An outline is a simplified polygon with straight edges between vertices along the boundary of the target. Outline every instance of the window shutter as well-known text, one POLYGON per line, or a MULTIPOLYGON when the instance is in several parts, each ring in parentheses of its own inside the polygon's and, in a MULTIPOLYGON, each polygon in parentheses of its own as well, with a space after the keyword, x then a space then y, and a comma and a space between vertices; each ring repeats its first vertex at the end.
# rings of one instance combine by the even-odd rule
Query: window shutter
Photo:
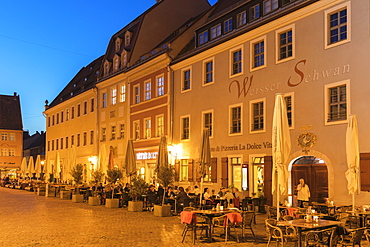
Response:
POLYGON ((188 162, 188 180, 189 182, 193 182, 194 178, 193 176, 194 172, 194 164, 193 166, 194 161, 193 159, 189 159, 188 162))
POLYGON ((264 156, 264 195, 267 199, 266 204, 271 206, 272 204, 273 199, 272 196, 272 165, 273 161, 272 160, 272 156, 264 156))
POLYGON ((198 183, 201 182, 200 170, 200 166, 199 159, 195 162, 196 166, 196 170, 195 168, 196 171, 195 174, 196 180, 198 183))
POLYGON ((213 183, 217 183, 217 158, 215 157, 213 158, 211 158, 211 182, 213 183))
POLYGON ((370 191, 370 153, 360 153, 360 186, 361 186, 360 190, 363 191, 370 191))
POLYGON ((179 182, 177 181, 179 181, 180 169, 180 164, 179 160, 176 160, 175 163, 175 181, 179 182))
POLYGON ((221 183, 222 187, 227 188, 228 186, 228 158, 226 157, 222 157, 221 160, 221 167, 222 171, 220 172, 222 172, 221 177, 221 183))

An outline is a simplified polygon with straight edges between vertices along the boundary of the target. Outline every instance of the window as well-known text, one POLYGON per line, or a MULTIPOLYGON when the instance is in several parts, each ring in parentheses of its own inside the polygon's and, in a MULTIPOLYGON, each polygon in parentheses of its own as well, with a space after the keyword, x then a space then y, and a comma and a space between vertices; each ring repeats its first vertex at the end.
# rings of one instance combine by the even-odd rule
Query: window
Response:
POLYGON ((293 112, 292 99, 292 95, 289 95, 285 94, 284 98, 286 106, 287 115, 288 123, 289 127, 293 127, 293 112))
POLYGON ((84 132, 83 135, 83 146, 86 146, 87 144, 87 132, 84 132))
POLYGON ((150 100, 151 98, 151 81, 146 81, 145 84, 145 100, 150 100))
POLYGON ((52 124, 54 127, 55 123, 55 115, 53 115, 52 118, 52 124))
POLYGON ((107 93, 102 93, 102 108, 106 108, 107 106, 107 93))
POLYGON ((134 124, 134 130, 133 128, 134 132, 134 140, 139 140, 140 138, 140 122, 138 121, 134 121, 133 126, 134 124))
POLYGON ((91 98, 90 102, 91 102, 90 108, 91 106, 90 112, 94 112, 95 102, 94 98, 91 98))
POLYGON ((66 148, 70 147, 68 145, 68 137, 65 137, 65 148, 66 148))
POLYGON ((246 20, 247 16, 246 11, 244 11, 238 14, 237 15, 237 26, 239 27, 246 24, 247 21, 246 20))
POLYGON ((9 149, 9 156, 15 156, 15 149, 9 149))
POLYGON ((249 9, 249 20, 252 21, 258 19, 260 16, 260 5, 258 4, 253 6, 249 9))
POLYGON ((140 87, 141 86, 138 85, 134 86, 134 98, 135 96, 134 100, 135 105, 136 104, 140 103, 140 87))
POLYGON ((211 28, 211 39, 213 39, 221 35, 221 24, 219 24, 211 28))
POLYGON ((60 122, 63 123, 64 121, 64 113, 65 112, 61 111, 60 116, 60 122))
POLYGON ((156 119, 156 136, 159 137, 163 135, 164 135, 164 117, 162 116, 157 116, 156 119))
POLYGON ((71 138, 71 146, 75 145, 74 144, 74 135, 72 135, 71 138))
POLYGON ((203 44, 204 43, 208 42, 209 38, 209 34, 208 30, 205 31, 199 34, 199 45, 203 44))
POLYGON ((117 101, 117 90, 118 89, 114 88, 112 89, 111 90, 111 105, 115 105, 117 101))
POLYGON ((81 106, 79 103, 77 106, 77 117, 80 117, 81 113, 81 106))
POLYGON ((64 141, 62 137, 60 140, 60 149, 63 149, 63 141, 64 141))
POLYGON ((115 140, 116 138, 116 127, 117 126, 113 125, 111 127, 111 139, 109 140, 115 140))
POLYGON ((84 101, 83 105, 84 103, 83 108, 83 114, 86 115, 87 113, 87 101, 84 101))
POLYGON ((81 146, 80 145, 80 134, 77 134, 77 141, 76 139, 77 143, 77 147, 81 146))
POLYGON ((57 113, 56 116, 56 124, 59 124, 59 113, 57 113))
POLYGON ((69 119, 69 115, 70 115, 69 109, 66 109, 66 121, 70 120, 69 119))
POLYGON ((186 69, 182 71, 182 91, 190 90, 191 88, 191 71, 190 69, 186 69))
POLYGON ((8 139, 8 134, 6 133, 2 133, 2 141, 7 141, 8 139))
POLYGON ((293 41, 292 30, 290 30, 279 34, 279 60, 286 59, 284 58, 292 57, 293 53, 293 41))
POLYGON ((54 148, 55 140, 52 140, 52 148, 51 146, 52 150, 53 152, 54 150, 54 148))
POLYGON ((71 108, 71 119, 74 119, 75 111, 75 109, 73 105, 71 108))
POLYGON ((278 0, 264 0, 263 3, 263 13, 266 14, 278 8, 278 0))
POLYGON ((266 46, 265 48, 266 41, 265 43, 266 37, 266 36, 262 38, 262 41, 261 38, 251 41, 251 52, 252 50, 251 59, 251 70, 255 69, 259 68, 258 69, 266 67, 265 60, 266 62, 265 54, 266 46))
POLYGON ((50 141, 48 141, 47 146, 47 151, 51 151, 50 146, 50 141))
POLYGON ((242 182, 242 171, 241 167, 242 167, 241 161, 241 157, 230 157, 231 173, 231 182, 234 186, 234 187, 239 189, 240 190, 241 190, 242 182))
POLYGON ((232 73, 230 74, 234 75, 238 74, 242 72, 242 50, 240 49, 236 50, 231 52, 232 56, 232 70, 231 68, 232 73))
POLYGON ((209 130, 210 136, 213 136, 213 113, 211 112, 205 112, 207 113, 203 113, 203 128, 208 128, 209 130))
POLYGON ((9 133, 9 141, 15 141, 15 134, 13 133, 9 133))
POLYGON ((144 134, 144 138, 147 139, 151 138, 151 120, 149 119, 145 119, 144 122, 144 130, 145 130, 144 134))
POLYGON ((120 124, 120 130, 119 139, 124 139, 124 138, 125 134, 124 136, 125 130, 125 124, 120 124))
POLYGON ((231 18, 227 19, 229 20, 224 21, 224 33, 225 33, 229 32, 233 30, 233 19, 231 18))
POLYGON ((340 82, 342 83, 337 83, 329 85, 326 85, 325 88, 327 93, 327 97, 326 101, 328 105, 328 109, 327 120, 328 123, 333 122, 340 122, 344 120, 347 120, 347 113, 348 115, 347 108, 348 110, 347 102, 348 104, 347 95, 347 82, 340 82))
POLYGON ((181 120, 181 140, 188 140, 190 137, 190 118, 188 117, 182 117, 181 120))
POLYGON ((230 107, 230 134, 237 134, 241 133, 242 120, 241 115, 241 106, 232 106, 234 107, 230 107))
POLYGON ((50 117, 48 117, 48 127, 50 127, 50 121, 51 123, 50 118, 50 117))
POLYGON ((105 142, 106 140, 106 128, 104 127, 102 127, 101 136, 101 142, 105 142))
POLYGON ((342 44, 350 41, 350 34, 351 28, 350 21, 351 19, 349 15, 350 13, 350 3, 348 2, 340 5, 334 8, 325 11, 325 28, 326 32, 325 39, 325 48, 328 48, 342 44))
POLYGON ((8 149, 2 148, 1 151, 1 156, 8 156, 8 149))
POLYGON ((252 126, 251 130, 254 131, 263 130, 264 128, 264 103, 262 102, 256 102, 252 104, 252 126))
POLYGON ((92 129, 90 132, 90 144, 91 146, 94 142, 94 132, 92 129))
POLYGON ((188 181, 188 169, 189 171, 188 160, 186 159, 181 159, 180 162, 180 179, 178 180, 183 181, 188 181))
POLYGON ((213 70, 214 72, 213 65, 213 60, 209 61, 206 61, 204 64, 204 75, 205 79, 204 80, 204 84, 210 83, 213 82, 213 70))
POLYGON ((59 148, 59 139, 56 139, 56 150, 60 149, 59 148))
POLYGON ((121 85, 120 88, 120 102, 125 102, 126 100, 126 85, 121 85))
POLYGON ((156 78, 157 82, 157 95, 158 97, 164 95, 164 76, 161 76, 156 78))

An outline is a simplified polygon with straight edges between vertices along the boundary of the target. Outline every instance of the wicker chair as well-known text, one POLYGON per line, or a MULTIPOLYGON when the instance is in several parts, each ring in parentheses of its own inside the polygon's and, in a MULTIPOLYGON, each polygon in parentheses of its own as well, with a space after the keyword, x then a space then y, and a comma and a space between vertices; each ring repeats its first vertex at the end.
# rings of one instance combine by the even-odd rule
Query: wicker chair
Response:
POLYGON ((245 242, 245 230, 248 229, 250 230, 252 234, 255 241, 256 241, 256 237, 252 226, 255 221, 256 214, 254 212, 248 211, 250 212, 243 212, 242 215, 243 220, 242 227, 242 236, 245 242))
POLYGON ((338 236, 336 227, 332 227, 332 228, 320 230, 310 231, 305 235, 305 246, 307 247, 322 246, 335 246, 337 245, 339 236, 338 236))
MULTIPOLYGON (((201 235, 204 230, 208 231, 208 224, 206 219, 201 216, 195 215, 193 212, 193 217, 190 223, 184 223, 184 228, 182 233, 182 237, 183 237, 181 242, 183 243, 188 232, 189 230, 190 232, 191 230, 193 243, 194 245, 197 238, 197 230, 201 230, 201 235)), ((190 213, 192 212, 186 211, 181 212, 184 213, 190 213)))
POLYGON ((298 243, 298 238, 296 229, 293 227, 287 227, 281 228, 277 226, 276 225, 276 220, 268 219, 265 220, 265 221, 267 236, 268 234, 268 242, 267 247, 271 244, 271 240, 275 239, 277 245, 281 244, 284 247, 287 242, 294 242, 296 246, 298 243))
POLYGON ((340 242, 341 245, 344 246, 361 246, 361 241, 365 231, 366 231, 366 227, 360 227, 362 228, 352 229, 347 229, 349 232, 349 234, 344 236, 340 242))

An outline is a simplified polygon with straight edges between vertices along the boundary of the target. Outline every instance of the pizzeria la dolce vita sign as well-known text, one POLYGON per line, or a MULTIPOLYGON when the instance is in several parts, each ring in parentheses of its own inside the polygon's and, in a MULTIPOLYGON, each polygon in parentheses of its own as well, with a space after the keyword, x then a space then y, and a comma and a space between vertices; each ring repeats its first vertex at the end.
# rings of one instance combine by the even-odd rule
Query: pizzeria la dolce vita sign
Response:
POLYGON ((219 152, 228 151, 247 150, 256 150, 267 149, 272 148, 272 143, 270 142, 264 142, 260 143, 247 143, 243 144, 227 145, 223 145, 212 147, 211 148, 211 152, 219 152))

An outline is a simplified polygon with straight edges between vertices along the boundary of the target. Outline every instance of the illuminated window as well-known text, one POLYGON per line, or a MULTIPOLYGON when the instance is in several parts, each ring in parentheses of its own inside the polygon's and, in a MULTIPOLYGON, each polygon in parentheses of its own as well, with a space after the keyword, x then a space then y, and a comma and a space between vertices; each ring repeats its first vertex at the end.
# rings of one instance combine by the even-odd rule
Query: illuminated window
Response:
POLYGON ((188 117, 182 117, 181 120, 181 140, 188 140, 190 137, 190 118, 188 117))
POLYGON ((164 117, 162 116, 157 116, 156 119, 156 136, 159 137, 163 135, 164 135, 164 117))
POLYGON ((152 82, 148 81, 146 82, 145 83, 145 100, 150 100, 151 98, 151 83, 152 82))
POLYGON ((120 102, 125 102, 126 100, 126 85, 121 85, 120 88, 120 102))
POLYGON ((115 88, 111 89, 111 104, 114 105, 116 104, 117 100, 117 90, 118 89, 115 88))
POLYGON ((164 76, 159 76, 161 77, 157 77, 157 95, 158 97, 164 95, 164 76))

